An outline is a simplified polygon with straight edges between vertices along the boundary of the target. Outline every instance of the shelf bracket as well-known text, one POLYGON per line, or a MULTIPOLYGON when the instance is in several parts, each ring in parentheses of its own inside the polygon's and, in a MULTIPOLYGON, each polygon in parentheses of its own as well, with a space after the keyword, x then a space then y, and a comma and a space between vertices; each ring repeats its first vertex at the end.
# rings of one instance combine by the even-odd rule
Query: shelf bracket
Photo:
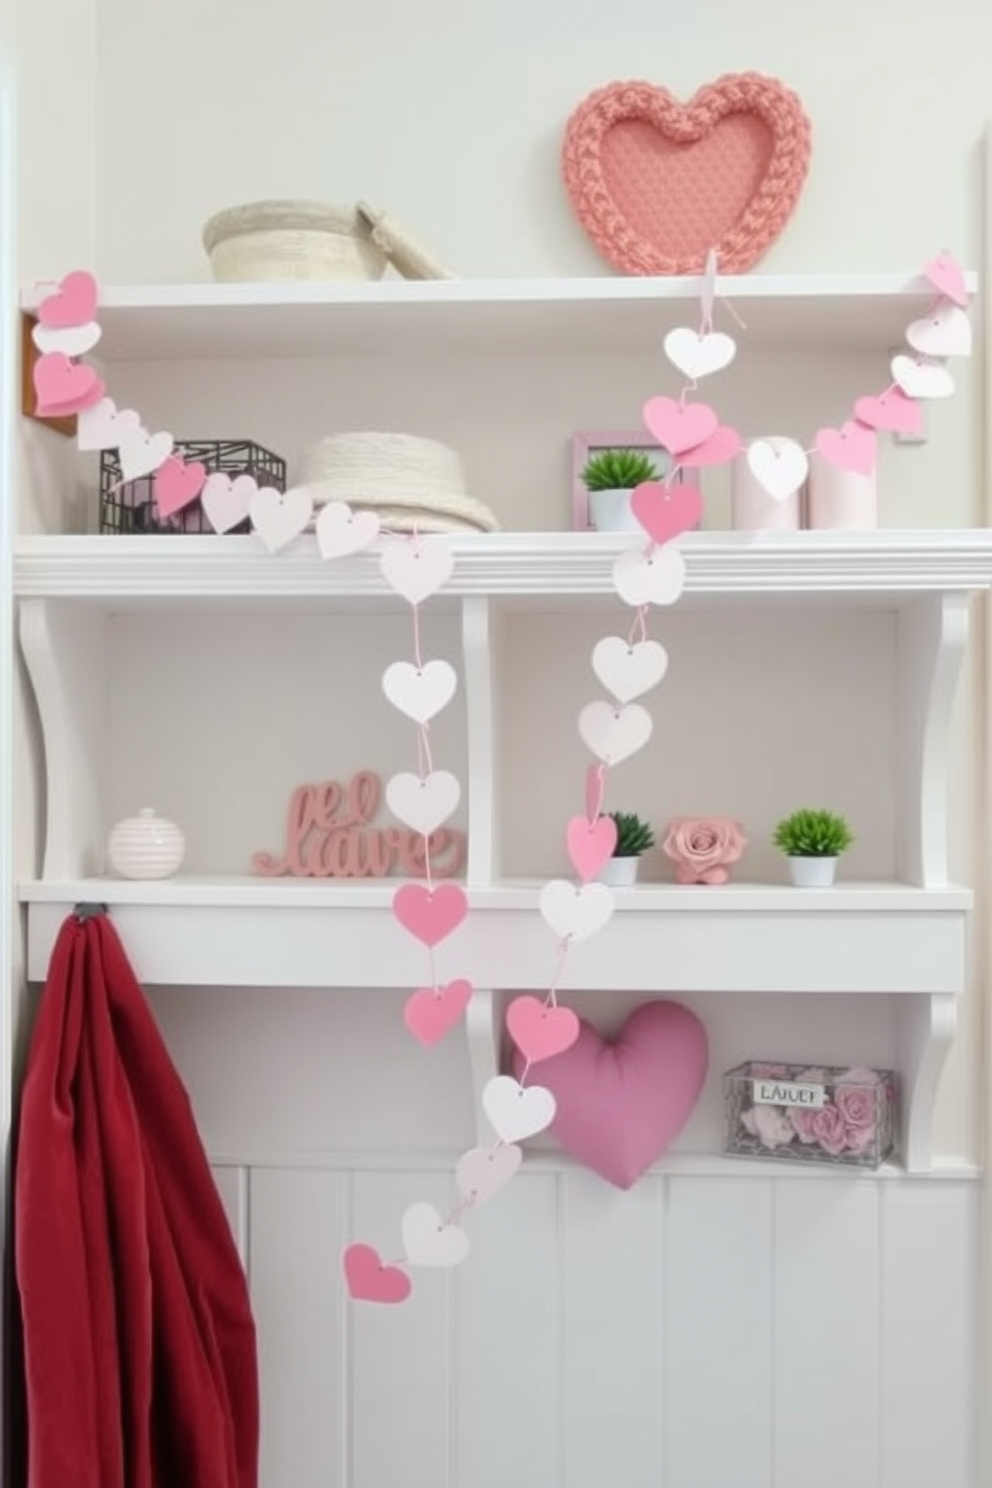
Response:
POLYGON ((927 1173, 932 1167, 932 1133, 935 1103, 940 1077, 955 1034, 957 1007, 955 994, 941 993, 928 996, 908 996, 903 999, 898 1037, 898 1062, 903 1084, 901 1095, 901 1153, 907 1173, 927 1173))
POLYGON ((475 988, 465 1016, 476 1126, 476 1139, 479 1146, 491 1146, 494 1138, 483 1111, 482 1095, 485 1085, 499 1073, 501 1025, 497 995, 492 989, 475 988))

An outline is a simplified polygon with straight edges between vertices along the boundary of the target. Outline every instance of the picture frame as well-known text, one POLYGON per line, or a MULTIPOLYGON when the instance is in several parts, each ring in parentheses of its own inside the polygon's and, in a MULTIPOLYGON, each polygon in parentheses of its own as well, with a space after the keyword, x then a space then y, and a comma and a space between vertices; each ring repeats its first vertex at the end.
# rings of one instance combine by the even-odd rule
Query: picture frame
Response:
POLYGON ((613 449, 625 449, 641 451, 654 457, 661 475, 665 475, 671 467, 671 457, 646 430, 614 430, 575 433, 572 438, 572 528, 576 531, 592 531, 590 520, 589 493, 582 479, 582 472, 592 456, 613 449))

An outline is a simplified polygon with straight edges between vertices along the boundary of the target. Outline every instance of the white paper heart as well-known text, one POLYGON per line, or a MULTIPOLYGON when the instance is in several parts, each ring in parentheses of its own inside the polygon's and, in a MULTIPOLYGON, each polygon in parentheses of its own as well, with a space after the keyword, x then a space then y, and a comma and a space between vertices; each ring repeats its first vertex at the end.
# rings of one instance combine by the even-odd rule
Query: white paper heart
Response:
POLYGON ((42 354, 57 352, 71 358, 83 356, 98 344, 102 335, 102 329, 96 321, 91 321, 78 326, 68 327, 49 327, 37 322, 33 328, 32 337, 35 345, 42 354))
POLYGON ((401 1227, 406 1261, 413 1266, 451 1268, 463 1262, 469 1252, 470 1244, 468 1234, 455 1224, 447 1223, 434 1205, 421 1201, 411 1205, 403 1212, 401 1227))
POLYGON ((454 555, 447 540, 434 538, 411 538, 391 542, 384 549, 380 558, 381 570, 387 582, 394 591, 413 605, 419 605, 439 590, 450 578, 454 565, 454 555))
POLYGON ((174 442, 171 434, 163 431, 153 435, 139 425, 137 430, 127 432, 119 444, 119 456, 123 482, 126 483, 156 471, 173 452, 174 442))
POLYGON ((969 357, 972 350, 972 332, 969 317, 964 309, 946 300, 938 306, 927 316, 912 322, 906 332, 906 338, 910 346, 922 354, 937 357, 958 356, 969 357))
POLYGON ((671 542, 661 547, 645 551, 635 548, 624 551, 615 559, 613 567, 613 582, 617 593, 624 603, 637 608, 652 604, 669 605, 677 601, 683 592, 686 575, 685 561, 680 549, 671 542))
POLYGON ((460 1194, 468 1202, 479 1204, 485 1202, 512 1180, 521 1165, 523 1151, 518 1147, 510 1143, 489 1149, 475 1148, 465 1153, 458 1161, 455 1172, 456 1183, 460 1194))
POLYGON ((391 777, 386 783, 386 803, 394 816, 413 832, 419 832, 422 837, 428 837, 445 823, 458 806, 462 793, 457 777, 448 770, 433 770, 422 778, 409 769, 391 777))
POLYGON ((457 685, 457 675, 451 664, 444 660, 431 660, 418 669, 415 664, 403 661, 391 664, 385 671, 382 678, 383 690, 388 700, 401 712, 418 723, 426 723, 446 706, 454 696, 457 685))
POLYGON ((587 746, 596 757, 609 766, 615 766, 642 749, 651 737, 653 722, 651 714, 639 703, 620 705, 597 700, 585 706, 579 716, 579 732, 587 746))
POLYGON ((545 921, 561 940, 569 939, 577 944, 602 930, 612 917, 615 906, 615 898, 610 888, 603 883, 593 882, 578 886, 564 879, 548 881, 542 889, 539 902, 540 910, 545 921))
POLYGON ((262 487, 253 494, 250 501, 249 514, 253 529, 268 550, 273 553, 279 551, 305 531, 313 515, 312 498, 306 490, 299 488, 282 493, 273 487, 262 487))
POLYGON ((749 446, 746 459, 751 472, 767 493, 776 501, 783 501, 799 490, 807 476, 809 468, 808 458, 801 446, 795 441, 787 439, 778 439, 773 442, 758 439, 749 446))
POLYGON ((668 657, 664 647, 656 640, 644 640, 632 644, 621 637, 611 636, 600 639, 593 651, 592 666, 597 678, 619 703, 626 704, 654 688, 666 676, 668 657))
POLYGON ((377 514, 370 510, 354 511, 344 502, 331 502, 322 507, 316 520, 316 534, 319 551, 326 561, 350 556, 363 550, 376 540, 380 531, 380 520, 377 514))
POLYGON ((77 448, 83 452, 91 452, 107 449, 118 448, 122 440, 132 436, 137 436, 143 433, 139 414, 133 409, 119 409, 111 398, 105 397, 91 407, 80 412, 77 417, 77 448))
POLYGON ((522 1086, 510 1076, 495 1076, 483 1086, 482 1099, 483 1108, 498 1137, 505 1143, 514 1143, 539 1133, 547 1128, 554 1119, 556 1106, 552 1093, 544 1087, 536 1085, 522 1086))
POLYGON ((219 534, 224 534, 245 521, 250 515, 252 501, 259 489, 254 478, 246 473, 233 478, 222 472, 214 472, 207 477, 200 498, 202 508, 213 530, 219 534))
POLYGON ((955 384, 951 372, 940 362, 920 361, 905 355, 897 355, 892 358, 891 369, 894 380, 906 396, 918 400, 923 400, 950 396, 955 391, 955 384))
POLYGON ((686 327, 680 327, 669 331, 664 340, 664 351, 669 361, 687 377, 696 380, 724 369, 733 361, 736 353, 736 342, 726 333, 712 332, 704 334, 686 327))

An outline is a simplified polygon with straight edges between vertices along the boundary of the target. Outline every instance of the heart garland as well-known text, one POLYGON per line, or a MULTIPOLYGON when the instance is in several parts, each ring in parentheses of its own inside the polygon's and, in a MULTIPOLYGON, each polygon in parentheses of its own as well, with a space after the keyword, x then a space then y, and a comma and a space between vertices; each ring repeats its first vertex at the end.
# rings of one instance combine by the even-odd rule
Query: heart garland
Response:
MULTIPOLYGON (((861 395, 854 402, 851 416, 837 427, 825 426, 818 430, 809 451, 793 439, 754 440, 747 446, 747 463, 753 476, 774 501, 783 501, 794 495, 806 481, 812 452, 839 469, 870 476, 877 465, 878 433, 919 434, 924 424, 920 402, 950 396, 956 387, 946 359, 971 356, 972 334, 967 312, 970 297, 961 268, 947 249, 926 262, 922 272, 937 296, 927 313, 907 326, 904 336, 911 353, 899 352, 890 359, 892 381, 881 393, 861 395)), ((712 457, 731 458, 741 446, 735 431, 718 427, 712 410, 702 404, 688 404, 683 399, 654 398, 645 407, 645 420, 655 439, 687 467, 700 467, 714 462, 712 457)), ((663 345, 667 360, 695 384, 729 365, 737 353, 733 337, 713 330, 710 307, 714 296, 715 263, 713 254, 707 264, 703 322, 697 332, 682 326, 667 332, 663 345)))

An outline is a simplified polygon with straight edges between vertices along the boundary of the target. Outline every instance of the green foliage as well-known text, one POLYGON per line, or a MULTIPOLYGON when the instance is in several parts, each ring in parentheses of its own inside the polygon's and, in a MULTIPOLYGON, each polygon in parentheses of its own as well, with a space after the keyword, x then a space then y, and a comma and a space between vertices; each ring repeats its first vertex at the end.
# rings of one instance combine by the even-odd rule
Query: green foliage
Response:
POLYGON ((800 809, 778 823, 773 836, 773 844, 788 856, 811 857, 837 857, 855 841, 844 818, 827 810, 800 809))
POLYGON ((662 479, 652 459, 641 451, 625 449, 603 450, 590 458, 580 476, 589 491, 632 489, 643 482, 662 479))
POLYGON ((613 812, 609 813, 617 828, 617 839, 613 857, 638 857, 655 845, 655 837, 651 826, 632 813, 613 812))

